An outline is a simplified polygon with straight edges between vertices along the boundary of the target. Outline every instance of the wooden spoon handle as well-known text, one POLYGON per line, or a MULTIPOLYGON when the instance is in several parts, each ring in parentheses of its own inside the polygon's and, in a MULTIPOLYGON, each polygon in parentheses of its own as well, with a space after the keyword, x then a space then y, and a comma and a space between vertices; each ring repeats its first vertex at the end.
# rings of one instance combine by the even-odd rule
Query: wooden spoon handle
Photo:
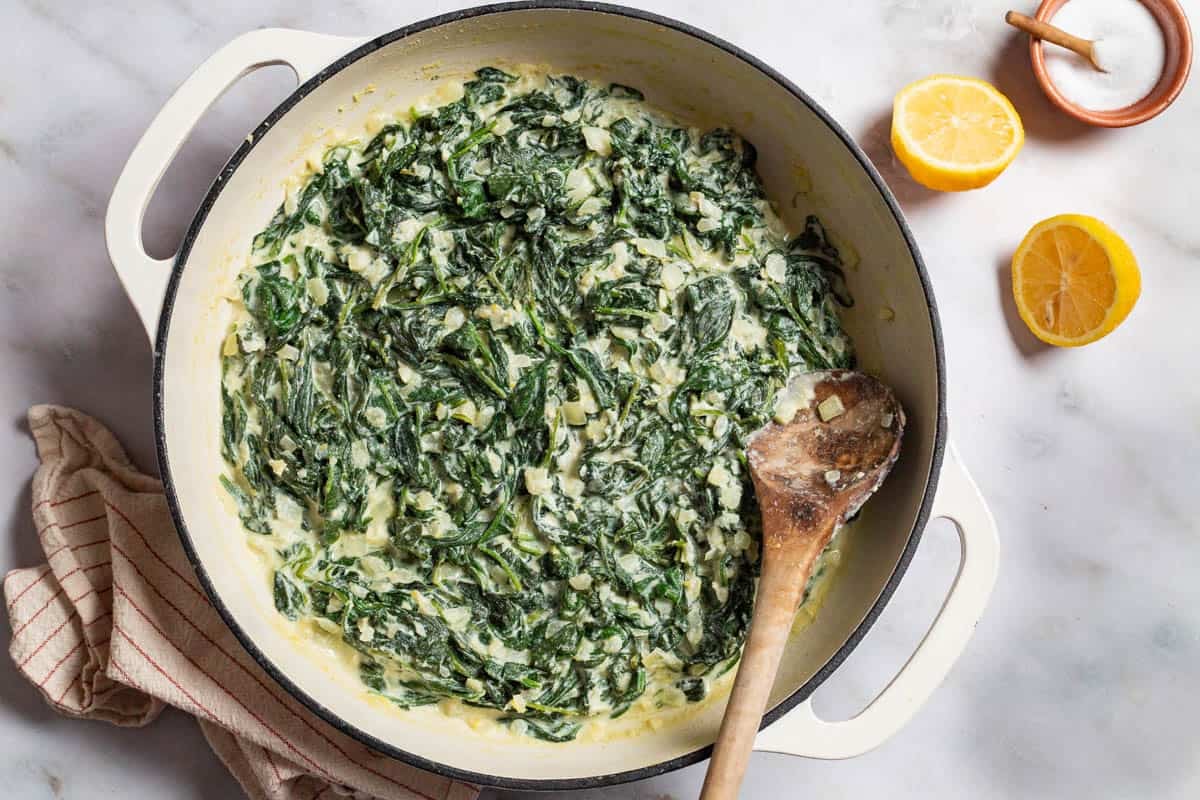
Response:
POLYGON ((811 563, 799 575, 794 565, 764 558, 752 620, 732 691, 700 796, 701 800, 736 800, 781 658, 793 624, 795 613, 811 568, 811 563))
POLYGON ((1031 35, 1070 50, 1090 60, 1092 59, 1092 41, 1071 34, 1057 27, 1024 14, 1009 10, 1004 18, 1007 23, 1031 35))

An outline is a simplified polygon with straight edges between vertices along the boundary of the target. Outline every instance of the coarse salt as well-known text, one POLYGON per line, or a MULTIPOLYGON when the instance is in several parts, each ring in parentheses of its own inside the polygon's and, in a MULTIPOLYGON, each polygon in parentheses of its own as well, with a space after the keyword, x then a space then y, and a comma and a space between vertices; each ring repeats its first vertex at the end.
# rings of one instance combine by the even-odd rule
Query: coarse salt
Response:
POLYGON ((1140 100, 1151 92, 1163 73, 1166 54, 1163 34, 1152 13, 1138 0, 1070 0, 1050 20, 1054 25, 1083 38, 1095 41, 1094 50, 1097 61, 1106 71, 1098 71, 1083 57, 1061 48, 1044 46, 1046 68, 1052 83, 1070 101, 1089 110, 1102 111, 1123 108, 1140 100))

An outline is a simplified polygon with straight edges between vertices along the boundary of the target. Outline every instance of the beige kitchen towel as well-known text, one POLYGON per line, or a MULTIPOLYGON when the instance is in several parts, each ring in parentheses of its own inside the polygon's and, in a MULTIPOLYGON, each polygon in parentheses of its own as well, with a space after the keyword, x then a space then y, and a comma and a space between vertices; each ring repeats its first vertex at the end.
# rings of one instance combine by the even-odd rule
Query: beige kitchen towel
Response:
POLYGON ((113 435, 95 420, 73 409, 42 405, 30 409, 29 420, 41 461, 32 486, 33 518, 47 563, 9 572, 2 582, 13 633, 10 653, 19 670, 36 686, 50 705, 63 714, 135 727, 149 724, 168 703, 195 716, 212 747, 253 800, 331 800, 339 796, 388 800, 473 800, 479 788, 425 772, 377 754, 317 718, 280 688, 242 648, 202 592, 175 532, 159 481, 136 470, 113 435))

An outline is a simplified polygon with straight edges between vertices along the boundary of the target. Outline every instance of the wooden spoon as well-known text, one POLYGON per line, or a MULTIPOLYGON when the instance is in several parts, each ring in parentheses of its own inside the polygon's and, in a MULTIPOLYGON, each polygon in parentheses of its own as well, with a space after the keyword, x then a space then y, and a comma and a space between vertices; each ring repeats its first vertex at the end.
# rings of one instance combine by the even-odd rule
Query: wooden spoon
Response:
POLYGON ((1006 13, 1005 22, 1035 37, 1072 51, 1083 57, 1099 72, 1109 72, 1098 60, 1096 52, 1096 41, 1082 38, 1071 34, 1051 24, 1012 10, 1006 13))
POLYGON ((761 572, 753 616, 735 681, 701 793, 702 800, 732 800, 737 794, 795 615, 814 564, 840 524, 860 507, 886 476, 897 458, 905 417, 891 390, 873 377, 850 371, 825 371, 802 376, 789 386, 779 408, 790 404, 798 410, 787 424, 770 423, 751 438, 747 454, 762 520, 761 572))

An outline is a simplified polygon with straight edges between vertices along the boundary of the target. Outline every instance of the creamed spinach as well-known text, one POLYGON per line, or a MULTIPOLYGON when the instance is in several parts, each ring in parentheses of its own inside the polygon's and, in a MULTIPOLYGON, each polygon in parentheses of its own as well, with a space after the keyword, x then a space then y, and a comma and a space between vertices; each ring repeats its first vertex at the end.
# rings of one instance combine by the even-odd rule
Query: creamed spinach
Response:
POLYGON ((452 699, 492 710, 526 734, 553 741, 570 740, 589 717, 698 701, 738 657, 755 591, 758 517, 742 453, 747 436, 771 417, 777 391, 797 372, 851 365, 852 353, 834 308, 846 298, 837 253, 815 217, 790 238, 763 195, 752 146, 727 129, 690 130, 649 109, 636 89, 534 73, 519 77, 488 67, 463 86, 461 98, 373 130, 371 139, 330 146, 254 241, 233 327, 223 346, 223 483, 258 548, 272 559, 275 605, 286 618, 311 621, 355 649, 365 686, 405 708, 452 699))

